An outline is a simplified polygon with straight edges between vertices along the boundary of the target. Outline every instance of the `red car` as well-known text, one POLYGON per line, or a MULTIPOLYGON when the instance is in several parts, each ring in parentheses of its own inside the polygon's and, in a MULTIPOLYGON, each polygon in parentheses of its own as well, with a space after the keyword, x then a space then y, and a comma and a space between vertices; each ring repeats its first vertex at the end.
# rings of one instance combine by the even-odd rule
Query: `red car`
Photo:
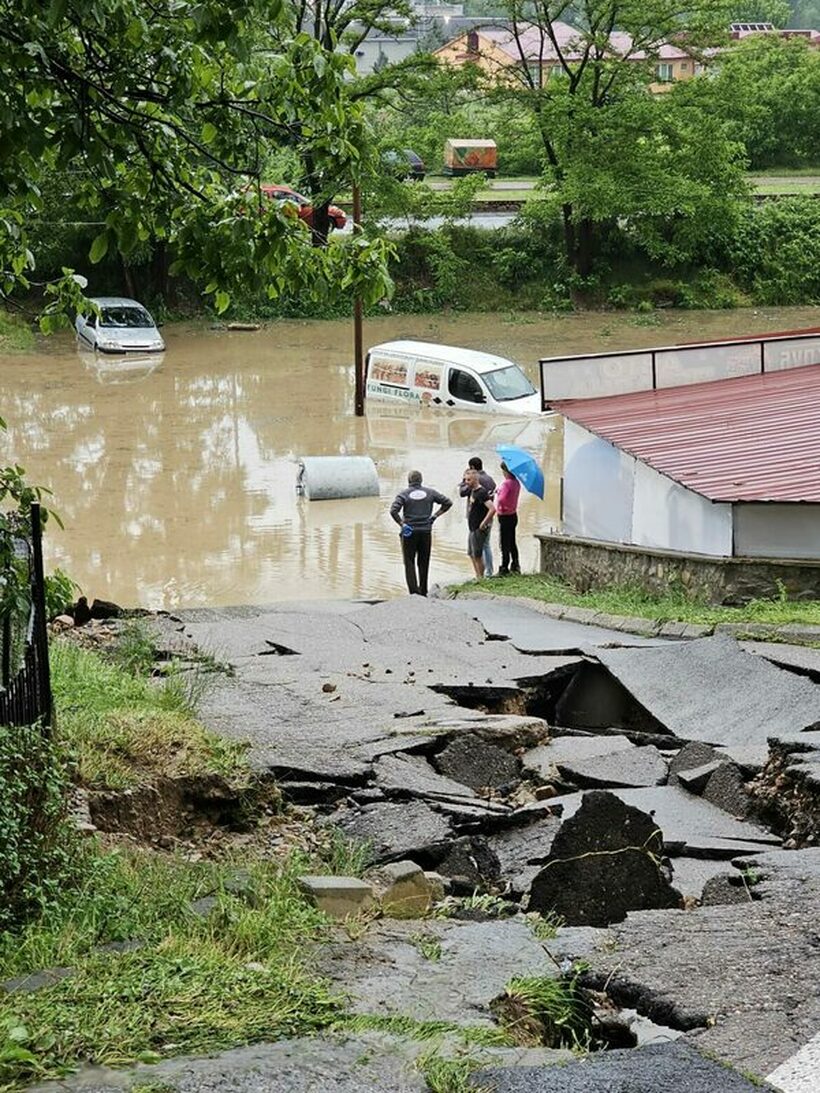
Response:
MULTIPOLYGON (((272 184, 262 184, 260 188, 261 192, 272 200, 280 203, 291 202, 297 205, 299 217, 305 221, 309 227, 313 228, 314 207, 310 200, 286 185, 272 184)), ((331 227, 341 230, 346 225, 347 219, 343 210, 333 204, 328 207, 328 214, 331 227)))

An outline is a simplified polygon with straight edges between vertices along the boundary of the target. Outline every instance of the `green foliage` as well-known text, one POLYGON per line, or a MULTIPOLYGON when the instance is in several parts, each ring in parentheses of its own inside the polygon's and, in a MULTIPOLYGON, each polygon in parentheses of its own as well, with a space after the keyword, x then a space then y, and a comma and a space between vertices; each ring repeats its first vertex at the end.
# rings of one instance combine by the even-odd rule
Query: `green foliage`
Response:
POLYGON ((84 1061, 117 1066, 134 1060, 155 1061, 163 1056, 214 1051, 246 1043, 308 1033, 323 1027, 338 1017, 338 1005, 323 984, 308 974, 302 955, 308 942, 322 927, 322 917, 302 899, 293 870, 270 862, 250 864, 250 887, 240 895, 229 891, 230 866, 164 860, 148 854, 103 853, 86 846, 80 883, 44 909, 43 914, 17 934, 0 935, 0 979, 53 965, 72 967, 71 976, 35 993, 0 996, 0 1066, 0 1086, 18 1090, 33 1079, 62 1076, 84 1061), (213 893, 217 908, 205 918, 190 911, 191 901, 213 893), (135 939, 142 947, 129 951, 103 950, 100 945, 135 939), (28 1054, 13 1052, 16 1045, 28 1054))
MULTIPOLYGON (((0 294, 30 286, 36 257, 31 248, 31 222, 43 209, 42 187, 57 184, 74 219, 93 227, 87 258, 93 265, 114 254, 126 262, 152 244, 170 251, 172 273, 185 273, 221 312, 235 293, 252 288, 275 296, 287 285, 320 297, 357 290, 366 300, 386 293, 382 244, 351 240, 332 249, 316 245, 303 222, 252 194, 252 186, 275 151, 292 149, 302 163, 309 162, 313 195, 320 209, 340 185, 359 175, 366 141, 360 108, 348 95, 352 58, 325 47, 311 35, 294 32, 287 5, 251 0, 159 0, 148 8, 138 0, 93 0, 83 5, 6 0, 0 4, 0 51, 5 77, 0 93, 0 112, 8 118, 0 180, 7 207, 0 212, 0 294)), ((67 268, 45 289, 49 299, 40 325, 49 331, 82 306, 81 289, 67 268)))
POLYGON ((738 229, 729 246, 728 261, 736 276, 750 292, 756 303, 778 305, 820 302, 820 209, 818 201, 810 197, 795 197, 766 202, 754 210, 749 210, 741 219, 738 229))
POLYGON ((551 910, 544 914, 532 912, 526 916, 529 927, 536 939, 542 941, 553 940, 557 935, 558 930, 566 924, 564 918, 551 910))
POLYGON ((63 750, 40 725, 30 726, 0 726, 0 934, 52 902, 72 872, 74 846, 67 818, 68 771, 63 750))
POLYGON ((45 576, 45 601, 46 617, 50 620, 63 613, 70 607, 81 590, 79 585, 75 582, 63 571, 59 567, 51 574, 45 576))
POLYGON ((820 54, 804 39, 788 39, 766 34, 750 36, 722 55, 710 78, 685 81, 675 86, 667 98, 672 102, 694 104, 724 124, 729 138, 743 145, 752 169, 778 167, 783 168, 815 164, 820 144, 820 122, 817 105, 820 94, 820 54))

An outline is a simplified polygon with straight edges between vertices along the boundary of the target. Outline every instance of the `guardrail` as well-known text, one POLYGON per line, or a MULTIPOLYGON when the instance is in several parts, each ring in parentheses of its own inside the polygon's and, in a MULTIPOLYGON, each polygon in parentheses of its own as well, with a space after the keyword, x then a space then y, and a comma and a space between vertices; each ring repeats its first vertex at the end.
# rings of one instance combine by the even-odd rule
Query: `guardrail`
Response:
POLYGON ((41 724, 47 728, 52 725, 53 709, 50 675, 42 550, 41 515, 40 505, 31 506, 30 535, 19 539, 15 545, 16 561, 28 565, 29 610, 24 620, 16 619, 9 611, 0 620, 0 724, 9 726, 41 724))
POLYGON ((565 399, 581 399, 672 387, 781 370, 820 363, 820 327, 802 331, 792 331, 756 337, 659 347, 620 352, 616 351, 540 359, 542 407, 547 410, 553 402, 565 399))

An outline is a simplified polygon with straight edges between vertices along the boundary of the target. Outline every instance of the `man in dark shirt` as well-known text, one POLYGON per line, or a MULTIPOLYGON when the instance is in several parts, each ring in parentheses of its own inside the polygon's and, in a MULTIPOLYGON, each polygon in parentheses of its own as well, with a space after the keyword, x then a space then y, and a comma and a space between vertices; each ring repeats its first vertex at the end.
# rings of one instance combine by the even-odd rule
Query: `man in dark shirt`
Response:
MULTIPOLYGON (((469 459, 468 468, 478 471, 480 485, 487 490, 488 494, 491 498, 496 488, 496 482, 488 473, 484 471, 482 458, 475 456, 469 459)), ((491 546, 491 536, 488 532, 483 556, 484 566, 484 575, 490 578, 493 574, 493 560, 491 546)), ((459 487, 459 495, 464 498, 469 496, 470 490, 464 477, 459 487)), ((491 524, 489 529, 491 533, 491 524)))
POLYGON ((438 491, 424 486, 421 471, 411 471, 408 476, 408 487, 397 495, 390 508, 390 516, 401 528, 401 541, 407 586, 410 593, 426 596, 431 548, 431 534, 434 521, 452 507, 452 501, 438 491), (439 505, 438 510, 433 514, 433 505, 439 505))
POLYGON ((471 559, 477 580, 485 576, 484 560, 483 556, 492 519, 495 513, 495 509, 490 499, 487 489, 481 484, 478 471, 469 466, 464 475, 464 481, 469 490, 467 515, 468 531, 468 554, 471 559))

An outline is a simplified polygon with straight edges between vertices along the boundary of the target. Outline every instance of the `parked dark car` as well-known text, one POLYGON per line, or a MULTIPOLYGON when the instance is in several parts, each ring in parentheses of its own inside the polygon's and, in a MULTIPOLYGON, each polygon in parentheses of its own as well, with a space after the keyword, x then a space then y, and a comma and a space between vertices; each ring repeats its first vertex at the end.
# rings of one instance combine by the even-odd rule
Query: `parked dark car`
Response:
POLYGON ((396 178, 402 180, 409 179, 415 181, 421 181, 425 178, 426 166, 420 156, 411 149, 389 149, 383 153, 382 160, 396 178))
MULTIPOLYGON (((306 222, 309 227, 313 227, 314 206, 310 199, 302 195, 288 186, 279 184, 262 184, 260 187, 261 193, 277 203, 291 202, 297 206, 299 217, 306 222)), ((346 215, 342 209, 334 205, 330 205, 328 209, 330 226, 339 230, 345 227, 347 220, 346 215)))

